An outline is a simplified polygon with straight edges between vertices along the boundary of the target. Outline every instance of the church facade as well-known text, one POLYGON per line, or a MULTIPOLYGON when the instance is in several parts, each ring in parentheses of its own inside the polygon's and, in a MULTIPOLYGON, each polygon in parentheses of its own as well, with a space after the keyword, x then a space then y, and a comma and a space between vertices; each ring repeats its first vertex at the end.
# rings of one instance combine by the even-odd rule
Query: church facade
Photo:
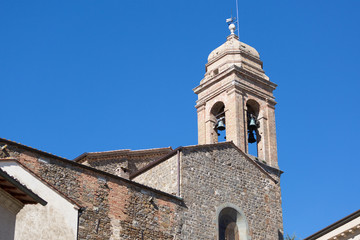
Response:
MULTIPOLYGON (((42 233, 47 234, 47 239, 61 239, 65 236, 69 239, 159 239, 274 240, 283 239, 280 175, 277 159, 275 117, 274 111, 276 102, 272 93, 276 86, 264 73, 258 52, 253 48, 239 41, 237 36, 232 32, 225 43, 213 51, 209 56, 204 79, 194 91, 199 97, 196 105, 198 116, 198 145, 175 148, 165 148, 134 151, 126 150, 86 153, 81 155, 72 161, 4 139, 0 139, 0 169, 26 187, 42 201, 26 201, 10 193, 0 181, 1 191, 23 206, 16 215, 14 239, 44 239, 42 233), (249 144, 256 145, 257 157, 249 154, 249 144), (42 182, 41 188, 31 182, 42 182), (61 218, 67 223, 51 220, 61 218), (32 224, 31 217, 37 220, 32 224), (26 226, 27 232, 22 231, 26 226)), ((5 212, 7 207, 0 204, 0 210, 5 212)))

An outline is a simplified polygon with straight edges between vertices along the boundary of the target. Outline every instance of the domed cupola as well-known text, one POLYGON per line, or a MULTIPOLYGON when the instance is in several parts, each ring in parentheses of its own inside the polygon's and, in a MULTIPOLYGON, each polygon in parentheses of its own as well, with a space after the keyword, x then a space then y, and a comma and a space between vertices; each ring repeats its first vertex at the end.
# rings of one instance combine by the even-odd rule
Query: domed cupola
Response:
POLYGON ((238 36, 234 34, 227 36, 227 41, 223 44, 211 52, 208 57, 208 62, 210 62, 214 59, 222 54, 241 54, 241 51, 242 52, 258 59, 260 59, 260 56, 256 49, 244 43, 240 42, 238 36))
POLYGON ((200 82, 202 83, 210 79, 216 75, 221 73, 235 66, 244 70, 260 76, 268 81, 269 79, 265 74, 262 68, 264 63, 260 60, 260 56, 256 49, 242 42, 240 42, 238 36, 233 33, 227 37, 227 41, 223 44, 211 52, 208 57, 208 62, 206 65, 206 71, 204 79, 200 82))

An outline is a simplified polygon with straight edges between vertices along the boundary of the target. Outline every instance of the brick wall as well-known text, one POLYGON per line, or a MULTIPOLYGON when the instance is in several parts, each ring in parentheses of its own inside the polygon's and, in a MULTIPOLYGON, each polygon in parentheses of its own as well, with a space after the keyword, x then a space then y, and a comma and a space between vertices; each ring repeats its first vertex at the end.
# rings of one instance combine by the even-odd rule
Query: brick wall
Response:
POLYGON ((84 208, 79 217, 79 239, 173 239, 177 233, 179 228, 178 212, 183 208, 183 204, 181 200, 166 194, 114 176, 96 170, 92 170, 85 166, 65 160, 61 160, 29 151, 23 149, 15 146, 8 146, 8 152, 12 157, 16 157, 19 161, 37 174, 46 181, 55 187, 84 208))
MULTIPOLYGON (((19 161, 85 208, 79 218, 79 239, 218 239, 218 229, 217 218, 222 206, 235 206, 246 218, 248 226, 248 233, 252 240, 281 240, 282 224, 281 193, 279 184, 254 162, 241 152, 231 143, 222 143, 210 145, 186 147, 181 148, 180 169, 180 195, 183 200, 169 194, 79 164, 43 155, 11 146, 10 151, 12 157, 17 157, 19 161)), ((176 155, 144 173, 150 173, 155 179, 152 186, 159 186, 162 181, 176 182, 171 173, 177 171, 177 157, 176 155)))

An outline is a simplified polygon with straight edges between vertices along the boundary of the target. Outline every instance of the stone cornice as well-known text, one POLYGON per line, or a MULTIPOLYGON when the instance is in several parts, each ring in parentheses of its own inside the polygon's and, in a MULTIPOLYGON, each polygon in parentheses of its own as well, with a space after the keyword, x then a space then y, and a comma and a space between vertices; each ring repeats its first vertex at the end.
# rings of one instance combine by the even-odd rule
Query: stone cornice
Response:
POLYGON ((232 89, 239 91, 237 92, 242 94, 245 93, 250 93, 255 95, 264 100, 268 101, 269 103, 273 103, 273 107, 276 103, 276 101, 275 101, 273 96, 271 95, 266 94, 255 89, 237 80, 232 80, 234 81, 230 81, 226 84, 217 90, 200 99, 198 99, 196 103, 196 107, 199 106, 204 105, 208 100, 213 98, 219 95, 224 92, 229 91, 233 91, 232 89))
POLYGON ((226 56, 226 55, 230 55, 230 54, 234 55, 235 54, 239 54, 243 57, 247 58, 253 61, 259 63, 257 64, 263 65, 263 63, 260 59, 255 57, 251 55, 250 55, 244 51, 240 50, 229 50, 225 52, 224 52, 211 60, 205 65, 207 67, 220 59, 226 56))
POLYGON ((331 237, 332 240, 336 240, 349 239, 349 237, 354 236, 360 235, 360 224, 358 225, 357 225, 351 228, 345 230, 333 237, 331 237))
POLYGON ((268 80, 267 80, 260 76, 254 73, 236 65, 232 65, 232 66, 205 82, 205 83, 201 84, 193 89, 194 93, 198 94, 203 91, 220 81, 227 76, 233 73, 238 73, 249 80, 249 81, 253 81, 254 83, 258 83, 265 86, 271 88, 269 89, 275 90, 277 86, 276 84, 268 80))
POLYGON ((128 159, 138 158, 155 157, 161 155, 159 156, 166 154, 170 151, 172 151, 172 150, 171 146, 166 148, 159 148, 140 150, 128 150, 130 149, 99 152, 95 152, 85 153, 81 155, 74 159, 75 162, 79 162, 80 163, 85 161, 100 160, 114 160, 125 159, 130 160, 128 159))
POLYGON ((195 104, 195 108, 197 108, 197 112, 203 111, 205 108, 205 102, 201 102, 203 103, 200 103, 196 105, 195 104))
POLYGON ((263 78, 256 74, 241 67, 234 65, 233 66, 237 72, 238 72, 250 78, 252 81, 260 83, 266 86, 272 88, 270 89, 275 90, 277 86, 278 85, 274 83, 269 80, 263 78))
POLYGON ((272 103, 276 104, 276 102, 274 96, 261 92, 254 88, 250 87, 247 85, 239 81, 235 80, 234 79, 234 84, 237 90, 242 91, 243 91, 246 93, 250 93, 257 96, 261 99, 265 100, 272 103))
POLYGON ((194 88, 193 89, 194 93, 197 94, 213 85, 232 73, 230 68, 227 69, 221 72, 217 75, 213 77, 212 77, 207 81, 194 88))
MULTIPOLYGON (((315 240, 329 233, 334 230, 335 230, 352 221, 358 218, 360 218, 360 210, 357 211, 334 223, 323 229, 304 239, 305 240, 315 240)), ((333 240, 340 239, 346 239, 348 238, 344 238, 348 232, 352 234, 356 229, 357 232, 360 228, 360 224, 357 224, 353 227, 345 230, 329 239, 335 239, 333 240), (351 232, 348 231, 351 230, 351 232)))

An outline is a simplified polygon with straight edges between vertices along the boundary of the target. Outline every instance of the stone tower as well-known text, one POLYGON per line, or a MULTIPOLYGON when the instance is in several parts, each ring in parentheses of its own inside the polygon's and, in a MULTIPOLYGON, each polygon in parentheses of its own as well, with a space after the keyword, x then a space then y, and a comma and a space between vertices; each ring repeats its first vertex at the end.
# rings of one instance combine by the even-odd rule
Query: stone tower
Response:
POLYGON ((275 115, 274 111, 276 103, 274 98, 273 93, 277 85, 271 82, 263 70, 263 64, 257 51, 252 47, 244 43, 240 42, 238 37, 233 32, 227 37, 227 41, 210 53, 206 67, 206 72, 204 77, 194 91, 199 96, 196 105, 198 116, 198 144, 208 144, 218 142, 218 133, 217 125, 221 119, 225 126, 226 135, 226 141, 233 141, 244 153, 249 153, 249 126, 251 115, 256 122, 256 128, 253 133, 256 138, 253 144, 257 144, 257 157, 271 166, 277 168, 277 153, 275 115))

